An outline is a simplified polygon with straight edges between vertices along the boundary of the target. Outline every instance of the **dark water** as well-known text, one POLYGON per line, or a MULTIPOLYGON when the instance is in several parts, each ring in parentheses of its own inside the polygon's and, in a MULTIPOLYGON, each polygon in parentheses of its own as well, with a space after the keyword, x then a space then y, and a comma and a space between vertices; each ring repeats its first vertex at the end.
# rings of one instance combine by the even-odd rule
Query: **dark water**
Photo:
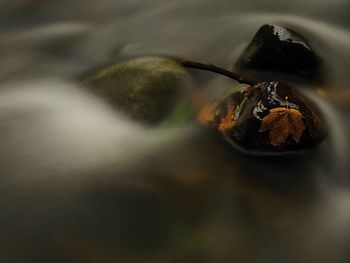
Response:
MULTIPOLYGON (((339 0, 305 1, 224 1, 194 0, 188 1, 132 0, 72 1, 4 0, 0 5, 0 262, 258 262, 350 262, 350 246, 349 127, 350 33, 349 2, 339 0), (285 158, 269 158, 245 156, 233 150, 221 138, 194 124, 166 129, 150 129, 128 120, 102 100, 85 91, 78 83, 79 77, 89 70, 131 57, 153 54, 192 58, 230 68, 258 28, 265 23, 276 23, 291 27, 304 35, 323 59, 325 82, 322 86, 308 85, 302 89, 319 104, 328 121, 329 135, 326 141, 316 149, 297 156, 285 158)), ((207 75, 201 84, 212 94, 219 94, 232 84, 231 80, 207 75)))

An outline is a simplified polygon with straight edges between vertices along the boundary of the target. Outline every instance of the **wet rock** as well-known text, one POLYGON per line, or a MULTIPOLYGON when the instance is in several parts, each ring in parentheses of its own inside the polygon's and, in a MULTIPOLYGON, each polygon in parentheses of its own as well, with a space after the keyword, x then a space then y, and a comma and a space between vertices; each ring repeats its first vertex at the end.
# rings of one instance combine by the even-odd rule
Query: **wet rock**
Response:
MULTIPOLYGON (((324 119, 316 105, 303 95, 293 86, 289 84, 281 82, 274 81, 272 82, 263 82, 254 86, 249 86, 232 93, 217 105, 213 116, 212 125, 224 134, 225 138, 234 145, 243 150, 252 153, 282 153, 298 151, 310 148, 322 142, 326 135, 326 127, 324 119), (285 141, 277 145, 271 140, 270 131, 262 128, 262 122, 265 117, 270 114, 272 109, 288 110, 299 112, 302 120, 299 140, 293 136, 294 129, 298 129, 297 125, 291 130, 285 141)), ((285 131, 286 127, 280 126, 277 131, 277 136, 285 131)), ((291 125, 297 124, 292 122, 291 125)), ((285 120, 291 121, 289 118, 285 120)))
POLYGON ((84 82, 90 87, 93 92, 106 99, 114 106, 119 109, 132 118, 149 123, 155 123, 161 121, 166 116, 172 112, 176 105, 186 93, 189 89, 191 82, 190 76, 185 71, 176 61, 167 58, 155 57, 147 57, 134 59, 112 66, 97 73, 84 82))
POLYGON ((300 35, 293 30, 275 25, 263 25, 258 31, 251 42, 240 57, 236 65, 236 70, 244 71, 245 70, 256 70, 273 71, 296 74, 303 77, 315 79, 319 77, 318 73, 320 66, 320 58, 315 53, 306 40, 300 35))

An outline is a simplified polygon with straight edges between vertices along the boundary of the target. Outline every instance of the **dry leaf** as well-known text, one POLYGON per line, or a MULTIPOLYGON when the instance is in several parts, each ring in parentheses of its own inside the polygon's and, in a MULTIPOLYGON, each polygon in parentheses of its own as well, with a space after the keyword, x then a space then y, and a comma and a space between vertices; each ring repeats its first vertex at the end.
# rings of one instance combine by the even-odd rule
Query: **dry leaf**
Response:
POLYGON ((208 124, 212 123, 214 118, 215 112, 216 104, 212 103, 206 103, 199 112, 197 118, 198 121, 203 124, 208 124))
POLYGON ((302 118, 303 116, 301 112, 295 109, 283 108, 280 107, 271 109, 269 114, 263 118, 260 127, 259 132, 263 132, 269 130, 269 140, 272 145, 276 147, 281 145, 286 142, 289 136, 297 143, 299 143, 305 128, 302 118))
POLYGON ((234 126, 234 122, 235 106, 231 105, 228 105, 226 113, 221 117, 220 122, 218 128, 218 130, 222 132, 223 133, 228 133, 230 129, 234 126))

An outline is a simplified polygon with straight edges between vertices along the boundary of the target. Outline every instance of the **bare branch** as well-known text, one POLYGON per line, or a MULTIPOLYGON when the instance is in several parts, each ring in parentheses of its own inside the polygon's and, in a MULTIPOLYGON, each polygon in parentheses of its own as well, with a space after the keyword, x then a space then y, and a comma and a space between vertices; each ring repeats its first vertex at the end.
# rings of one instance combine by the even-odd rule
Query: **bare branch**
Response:
POLYGON ((183 62, 182 60, 182 66, 184 67, 193 68, 214 72, 223 75, 235 80, 240 83, 245 84, 251 85, 253 86, 259 83, 260 83, 260 81, 242 76, 236 73, 218 67, 211 64, 204 64, 196 62, 184 60, 183 62))

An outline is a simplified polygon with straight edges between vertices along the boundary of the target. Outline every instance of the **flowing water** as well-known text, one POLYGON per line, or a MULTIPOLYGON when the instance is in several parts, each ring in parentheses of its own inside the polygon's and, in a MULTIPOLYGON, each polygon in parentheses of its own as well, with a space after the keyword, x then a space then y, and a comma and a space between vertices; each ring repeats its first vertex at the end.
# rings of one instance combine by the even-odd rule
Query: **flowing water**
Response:
MULTIPOLYGON (((349 132, 350 86, 350 21, 348 15, 350 4, 347 0, 274 1, 185 0, 173 1, 147 0, 127 0, 73 1, 3 0, 0 4, 0 242, 0 262, 277 262, 350 262, 350 237, 349 132), (293 28, 306 37, 323 60, 325 84, 318 87, 311 85, 299 88, 318 103, 328 121, 329 136, 318 148, 296 156, 281 158, 245 156, 231 148, 222 139, 196 124, 165 129, 152 129, 131 121, 110 107, 105 101, 90 94, 79 85, 80 77, 93 69, 130 58, 151 54, 192 58, 230 68, 259 27, 267 22, 293 28)), ((232 85, 232 80, 203 73, 202 85, 209 93, 218 94, 232 85)))

